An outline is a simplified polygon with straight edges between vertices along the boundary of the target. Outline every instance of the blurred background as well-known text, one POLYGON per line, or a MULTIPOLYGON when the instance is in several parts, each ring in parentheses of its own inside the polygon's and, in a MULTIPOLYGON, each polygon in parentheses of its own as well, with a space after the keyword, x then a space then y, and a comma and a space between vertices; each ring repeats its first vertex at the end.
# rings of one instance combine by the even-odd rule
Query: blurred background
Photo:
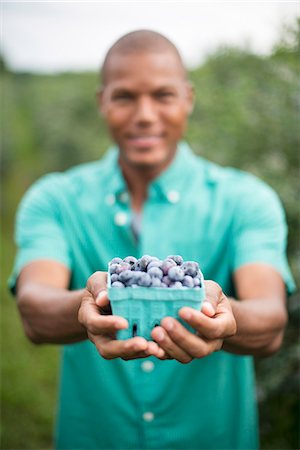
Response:
MULTIPOLYGON (((6 287, 15 252, 13 240, 13 223, 17 206, 26 189, 40 176, 51 171, 61 171, 73 165, 100 158, 111 143, 96 109, 95 94, 98 84, 98 70, 108 48, 120 35, 138 28, 150 28, 163 33, 177 45, 188 68, 197 93, 196 106, 185 138, 196 152, 215 162, 249 171, 270 184, 279 194, 286 212, 289 229, 288 258, 298 286, 300 279, 299 222, 300 216, 299 156, 300 68, 300 17, 299 2, 128 2, 1 2, 2 24, 0 65, 2 78, 1 201, 2 246, 1 257, 1 409, 1 449, 51 449, 59 366, 59 347, 50 345, 34 346, 25 339, 14 299, 9 294, 6 287)), ((257 396, 260 410, 261 444, 262 449, 299 449, 299 329, 300 319, 299 292, 288 299, 289 321, 282 349, 275 356, 256 360, 257 376, 257 396)))

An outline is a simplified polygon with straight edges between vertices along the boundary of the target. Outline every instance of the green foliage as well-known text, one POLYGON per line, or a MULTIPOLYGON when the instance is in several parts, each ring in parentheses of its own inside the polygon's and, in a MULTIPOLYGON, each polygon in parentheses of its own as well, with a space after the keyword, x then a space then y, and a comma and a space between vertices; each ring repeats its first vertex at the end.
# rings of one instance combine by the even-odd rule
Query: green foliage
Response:
MULTIPOLYGON (((4 195, 2 201, 3 248, 2 255, 3 278, 2 325, 2 402, 3 408, 2 449, 29 449, 50 448, 57 386, 58 352, 55 346, 34 347, 25 340, 15 304, 7 294, 5 284, 11 268, 15 251, 12 238, 13 218, 18 202, 29 185, 43 173, 63 170, 70 166, 101 157, 111 141, 98 114, 95 95, 98 83, 97 74, 89 73, 49 76, 9 73, 1 59, 4 107, 1 175, 4 195)), ((300 280, 299 232, 299 111, 300 105, 299 52, 300 20, 294 26, 285 29, 271 56, 262 57, 245 50, 234 48, 221 48, 209 56, 203 65, 190 74, 196 90, 196 104, 187 133, 187 139, 196 152, 220 164, 234 166, 254 173, 276 189, 285 207, 289 228, 288 256, 298 285, 300 280)), ((298 385, 299 365, 299 297, 295 294, 289 301, 290 319, 283 348, 274 357, 257 360, 258 384, 258 398, 260 407, 262 449, 298 449, 299 393, 298 385)))
POLYGON ((299 108, 300 104, 298 71, 293 66, 292 68, 274 58, 264 58, 232 49, 223 49, 209 58, 205 65, 193 73, 192 77, 198 95, 194 115, 191 122, 189 137, 193 147, 206 157, 220 163, 237 167, 251 172, 259 176, 272 185, 279 194, 287 211, 291 233, 290 243, 292 248, 296 247, 299 188, 297 181, 299 174, 299 154, 298 150, 300 142, 299 123, 299 108), (285 182, 288 176, 289 182, 285 182))

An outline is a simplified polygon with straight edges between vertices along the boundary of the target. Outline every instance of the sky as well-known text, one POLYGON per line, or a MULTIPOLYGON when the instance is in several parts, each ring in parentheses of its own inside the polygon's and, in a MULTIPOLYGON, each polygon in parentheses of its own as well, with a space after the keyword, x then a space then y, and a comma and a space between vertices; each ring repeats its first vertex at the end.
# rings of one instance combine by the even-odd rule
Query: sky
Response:
POLYGON ((268 54, 278 38, 283 23, 292 23, 295 18, 300 16, 300 1, 190 1, 108 1, 27 1, 1 0, 1 50, 9 67, 14 70, 44 73, 52 73, 64 71, 98 70, 109 47, 123 34, 136 29, 147 28, 160 32, 173 41, 181 53, 184 61, 188 68, 194 68, 201 64, 205 57, 221 45, 246 46, 259 54, 268 54))

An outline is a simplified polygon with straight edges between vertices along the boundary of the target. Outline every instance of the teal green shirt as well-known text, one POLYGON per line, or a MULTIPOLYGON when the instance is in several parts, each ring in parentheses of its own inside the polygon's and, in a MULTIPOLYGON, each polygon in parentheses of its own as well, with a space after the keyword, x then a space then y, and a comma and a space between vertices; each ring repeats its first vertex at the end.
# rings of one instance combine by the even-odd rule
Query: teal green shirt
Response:
MULTIPOLYGON (((212 279, 219 283, 227 295, 235 296, 232 277, 235 270, 242 265, 253 262, 268 263, 281 273, 289 291, 293 290, 293 282, 286 260, 286 225, 283 210, 274 192, 262 182, 250 175, 231 168, 223 168, 195 156, 185 143, 181 143, 175 159, 166 171, 151 183, 143 210, 140 236, 137 242, 131 228, 132 213, 127 188, 118 165, 117 149, 110 151, 102 160, 73 168, 64 173, 56 173, 45 176, 32 186, 22 201, 17 214, 16 235, 18 250, 14 269, 10 282, 13 290, 16 278, 24 265, 31 261, 45 258, 63 262, 72 272, 70 289, 82 288, 91 274, 98 270, 106 271, 108 261, 114 257, 153 255, 163 258, 170 254, 181 254, 185 260, 198 261, 206 279, 212 279)), ((256 401, 252 357, 235 355, 221 351, 186 365, 173 361, 161 361, 154 358, 126 361, 120 359, 108 361, 101 358, 90 340, 63 347, 59 407, 57 416, 56 449, 173 449, 258 449, 256 401)))

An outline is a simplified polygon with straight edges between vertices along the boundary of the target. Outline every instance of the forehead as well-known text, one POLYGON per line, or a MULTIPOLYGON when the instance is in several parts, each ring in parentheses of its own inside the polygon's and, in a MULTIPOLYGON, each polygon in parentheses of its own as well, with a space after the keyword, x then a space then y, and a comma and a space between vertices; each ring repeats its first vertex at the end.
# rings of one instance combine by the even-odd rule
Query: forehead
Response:
POLYGON ((179 59, 176 54, 170 51, 162 52, 146 52, 132 53, 123 55, 119 54, 112 55, 109 60, 105 70, 105 86, 115 87, 122 85, 134 85, 146 82, 154 85, 167 84, 175 84, 182 83, 185 79, 184 69, 179 59))

